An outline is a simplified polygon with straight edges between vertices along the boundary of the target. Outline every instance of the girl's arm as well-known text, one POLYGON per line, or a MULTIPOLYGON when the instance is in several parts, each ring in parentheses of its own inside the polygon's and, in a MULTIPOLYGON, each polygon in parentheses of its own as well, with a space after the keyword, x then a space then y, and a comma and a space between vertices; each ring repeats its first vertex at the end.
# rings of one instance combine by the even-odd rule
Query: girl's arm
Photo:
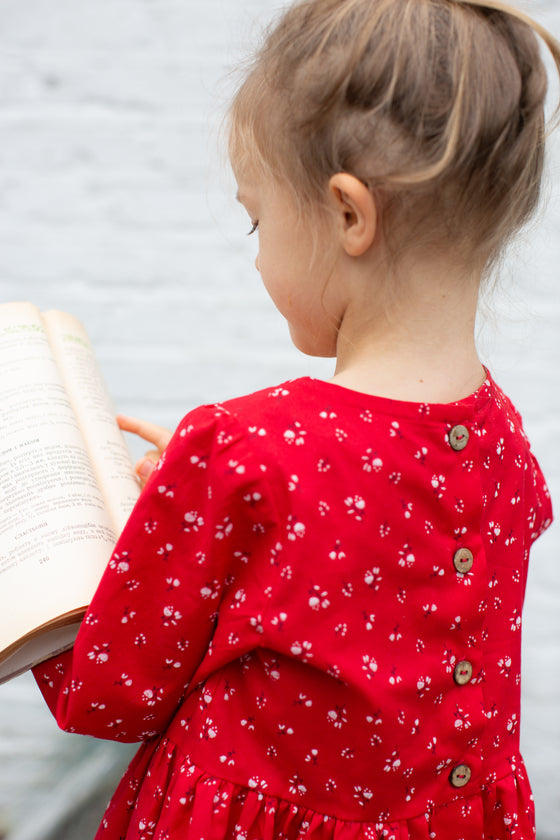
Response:
POLYGON ((80 630, 73 651, 34 668, 35 679, 60 726, 67 730, 115 740, 134 741, 148 738, 165 729, 209 649, 224 584, 236 578, 235 562, 254 538, 254 511, 242 498, 261 481, 258 468, 247 456, 243 471, 229 469, 236 430, 215 430, 220 417, 216 409, 197 409, 184 419, 150 478, 117 545, 80 630))

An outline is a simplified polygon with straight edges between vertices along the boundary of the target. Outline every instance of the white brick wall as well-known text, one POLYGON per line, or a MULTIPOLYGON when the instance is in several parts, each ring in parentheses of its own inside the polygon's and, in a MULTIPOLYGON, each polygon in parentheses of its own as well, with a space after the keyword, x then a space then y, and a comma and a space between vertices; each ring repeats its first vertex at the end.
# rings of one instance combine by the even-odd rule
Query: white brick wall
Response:
MULTIPOLYGON (((200 402, 224 398, 305 372, 326 376, 331 365, 301 357, 290 346, 285 326, 269 303, 252 266, 254 243, 246 240, 247 220, 233 200, 231 180, 218 154, 216 135, 230 82, 226 75, 262 22, 280 3, 268 0, 2 0, 0 20, 0 300, 30 299, 42 307, 71 310, 87 324, 118 408, 172 426, 187 409, 200 402)), ((506 274, 514 276, 504 305, 500 289, 481 341, 494 373, 518 403, 556 499, 560 500, 560 446, 557 441, 560 407, 560 296, 557 290, 560 213, 560 143, 555 140, 552 197, 539 233, 526 236, 523 251, 508 263, 506 274)), ((560 752, 560 585, 557 560, 560 539, 557 526, 537 547, 531 572, 526 613, 523 741, 535 790, 541 837, 557 838, 560 813, 556 768, 560 752)), ((23 744, 28 715, 33 715, 33 730, 43 715, 43 750, 48 756, 65 749, 42 707, 29 694, 24 713, 17 717, 9 749, 18 752, 19 726, 23 744)), ((29 794, 27 776, 0 786, 0 812, 12 809, 29 794)), ((560 14, 551 0, 534 3, 535 13, 560 35, 560 14)), ((13 714, 19 689, 0 687, 0 717, 13 714)), ((15 756, 3 755, 1 774, 18 764, 15 756)), ((0 749, 7 749, 0 729, 0 749)))

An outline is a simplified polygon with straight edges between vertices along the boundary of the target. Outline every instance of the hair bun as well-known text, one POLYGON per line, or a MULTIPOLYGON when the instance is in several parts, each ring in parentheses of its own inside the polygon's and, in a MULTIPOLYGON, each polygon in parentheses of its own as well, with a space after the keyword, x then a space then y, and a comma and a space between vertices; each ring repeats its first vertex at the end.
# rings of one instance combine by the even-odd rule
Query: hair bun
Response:
POLYGON ((513 234, 530 217, 538 202, 543 168, 545 130, 544 107, 548 80, 536 35, 547 44, 560 74, 560 46, 550 33, 519 10, 497 0, 301 0, 287 9, 267 36, 233 102, 230 114, 230 151, 234 162, 252 166, 292 187, 301 203, 322 207, 329 177, 346 170, 369 184, 376 193, 387 242, 432 245, 451 248, 456 257, 490 264, 513 234))

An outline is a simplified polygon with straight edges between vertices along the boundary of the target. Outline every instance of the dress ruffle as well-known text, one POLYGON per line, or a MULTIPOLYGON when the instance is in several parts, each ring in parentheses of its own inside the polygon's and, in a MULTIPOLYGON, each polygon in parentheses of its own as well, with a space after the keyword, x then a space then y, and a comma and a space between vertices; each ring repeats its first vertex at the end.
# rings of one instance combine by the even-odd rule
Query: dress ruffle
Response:
POLYGON ((147 744, 139 751, 122 780, 106 813, 95 840, 102 840, 107 836, 128 840, 223 840, 366 840, 503 840, 535 840, 533 797, 521 757, 512 762, 512 772, 485 785, 474 795, 458 798, 444 805, 428 808, 426 813, 407 819, 382 824, 338 819, 290 801, 269 795, 266 790, 251 789, 208 773, 191 762, 171 740, 164 738, 151 748, 147 744))

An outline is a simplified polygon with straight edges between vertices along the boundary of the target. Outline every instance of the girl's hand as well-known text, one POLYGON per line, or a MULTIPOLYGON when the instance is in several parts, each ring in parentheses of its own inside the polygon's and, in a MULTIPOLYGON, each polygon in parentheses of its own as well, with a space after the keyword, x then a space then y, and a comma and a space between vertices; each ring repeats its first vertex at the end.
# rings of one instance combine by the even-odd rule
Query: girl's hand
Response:
POLYGON ((172 432, 165 428, 143 420, 119 414, 117 417, 118 424, 121 430, 136 434, 144 440, 156 447, 156 449, 148 451, 135 465, 135 471, 140 480, 143 488, 152 473, 156 464, 170 440, 172 436, 172 432))

